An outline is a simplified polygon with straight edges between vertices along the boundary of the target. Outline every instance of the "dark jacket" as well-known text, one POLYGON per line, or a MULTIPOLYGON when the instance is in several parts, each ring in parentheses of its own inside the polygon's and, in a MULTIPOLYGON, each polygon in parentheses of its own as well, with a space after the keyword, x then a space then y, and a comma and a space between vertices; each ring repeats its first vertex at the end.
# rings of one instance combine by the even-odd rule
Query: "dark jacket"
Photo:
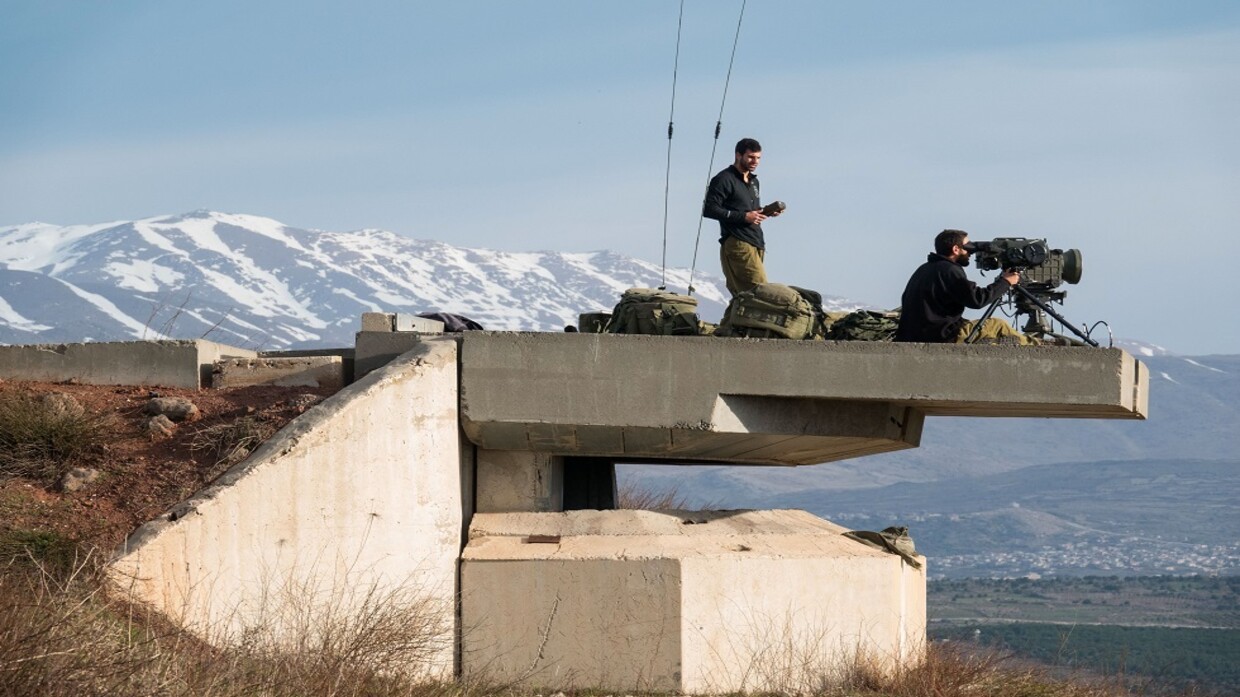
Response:
POLYGON ((967 278, 964 267, 938 254, 930 254, 927 261, 914 272, 907 284, 901 299, 902 311, 894 341, 942 343, 954 341, 964 321, 962 315, 965 308, 981 309, 1001 297, 1010 289, 1011 285, 1001 277, 982 289, 967 278))
POLYGON ((703 216, 719 221, 721 229, 720 243, 730 236, 750 244, 759 249, 765 249, 763 232, 759 224, 750 224, 745 221, 745 213, 761 208, 759 180, 755 174, 750 173, 748 185, 744 180, 741 173, 734 165, 730 165, 712 178, 708 187, 703 207, 703 216))

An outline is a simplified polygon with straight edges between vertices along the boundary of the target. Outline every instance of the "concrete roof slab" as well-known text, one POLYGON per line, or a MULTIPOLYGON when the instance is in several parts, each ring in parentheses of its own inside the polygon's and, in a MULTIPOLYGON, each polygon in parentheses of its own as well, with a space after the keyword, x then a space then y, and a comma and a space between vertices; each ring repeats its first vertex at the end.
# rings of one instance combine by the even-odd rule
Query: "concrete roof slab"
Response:
POLYGON ((787 465, 810 464, 917 446, 924 415, 1143 418, 1148 410, 1148 375, 1141 363, 1119 349, 940 345, 546 333, 470 332, 461 336, 462 423, 467 436, 480 447, 640 459, 787 465))

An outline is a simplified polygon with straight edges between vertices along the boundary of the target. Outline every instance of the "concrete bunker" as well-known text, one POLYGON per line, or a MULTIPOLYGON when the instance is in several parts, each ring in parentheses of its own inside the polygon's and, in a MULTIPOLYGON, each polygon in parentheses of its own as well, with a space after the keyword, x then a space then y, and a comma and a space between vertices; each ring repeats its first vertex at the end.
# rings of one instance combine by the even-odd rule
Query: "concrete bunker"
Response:
POLYGON ((925 569, 843 537, 843 528, 800 511, 660 512, 602 510, 617 461, 799 466, 918 446, 925 418, 936 415, 1143 418, 1147 408, 1147 377, 1142 364, 1118 349, 940 346, 634 336, 484 332, 448 335, 395 331, 396 323, 372 322, 357 337, 354 383, 308 412, 210 487, 135 532, 109 568, 112 579, 136 599, 151 604, 192 629, 259 620, 273 580, 350 599, 350 589, 415 584, 441 607, 441 647, 427 672, 433 677, 480 676, 539 686, 720 692, 795 689, 796 676, 777 667, 797 663, 825 673, 861 655, 890 664, 916 660, 925 632, 925 569))

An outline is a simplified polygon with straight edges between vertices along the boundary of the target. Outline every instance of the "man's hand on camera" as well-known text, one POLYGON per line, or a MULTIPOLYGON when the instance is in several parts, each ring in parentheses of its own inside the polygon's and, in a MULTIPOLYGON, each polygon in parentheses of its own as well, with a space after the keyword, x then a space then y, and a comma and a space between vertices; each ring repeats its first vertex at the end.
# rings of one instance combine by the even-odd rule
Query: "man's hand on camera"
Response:
POLYGON ((745 217, 746 222, 752 224, 756 224, 760 223, 768 217, 760 209, 746 212, 745 217))
POLYGON ((1012 269, 1006 269, 1001 277, 1013 286, 1017 285, 1020 279, 1019 271, 1012 269))

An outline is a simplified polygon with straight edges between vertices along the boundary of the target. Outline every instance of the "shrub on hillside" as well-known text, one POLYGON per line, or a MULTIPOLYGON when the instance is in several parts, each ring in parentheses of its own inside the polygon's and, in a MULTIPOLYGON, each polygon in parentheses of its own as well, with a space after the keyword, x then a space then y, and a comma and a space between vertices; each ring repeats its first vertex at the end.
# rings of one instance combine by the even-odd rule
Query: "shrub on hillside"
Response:
POLYGON ((108 417, 88 413, 68 395, 34 395, 17 392, 0 393, 0 476, 19 476, 38 480, 48 484, 54 483, 69 469, 83 459, 106 440, 110 426, 108 417))
POLYGON ((80 565, 80 559, 84 556, 77 543, 58 532, 44 530, 7 529, 0 525, 0 568, 25 569, 37 568, 53 578, 64 578, 72 574, 74 569, 80 565))

